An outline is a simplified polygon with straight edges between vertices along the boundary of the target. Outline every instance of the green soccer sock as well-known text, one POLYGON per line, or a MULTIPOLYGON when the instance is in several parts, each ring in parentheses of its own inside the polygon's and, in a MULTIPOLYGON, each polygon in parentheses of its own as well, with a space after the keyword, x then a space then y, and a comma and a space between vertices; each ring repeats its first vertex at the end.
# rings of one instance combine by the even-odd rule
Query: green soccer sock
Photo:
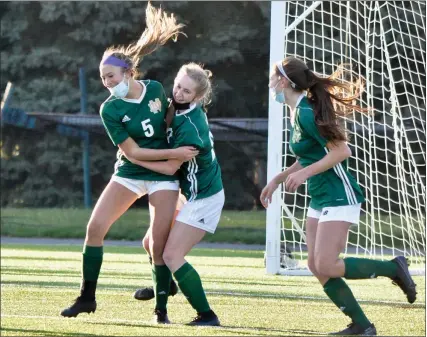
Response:
POLYGON ((210 311, 210 307, 207 300, 205 292, 203 288, 201 280, 199 275, 195 269, 187 262, 175 271, 174 275, 182 292, 185 296, 193 308, 199 313, 210 311))
POLYGON ((98 247, 90 246, 85 245, 83 249, 83 261, 82 268, 83 280, 88 281, 97 281, 99 276, 100 271, 103 259, 103 246, 98 247))
POLYGON ((169 268, 165 265, 153 265, 152 270, 152 277, 153 281, 156 305, 155 308, 161 310, 166 310, 170 287, 170 284, 172 276, 169 268))
POLYGON ((324 290, 327 295, 332 301, 343 313, 351 318, 353 322, 357 323, 365 329, 369 327, 371 323, 367 318, 359 305, 352 292, 346 283, 342 278, 330 278, 324 285, 324 290))
POLYGON ((344 277, 347 279, 362 279, 375 278, 379 276, 385 276, 391 278, 395 278, 397 271, 397 265, 390 261, 381 261, 369 259, 361 258, 344 258, 345 269, 345 273, 344 277))

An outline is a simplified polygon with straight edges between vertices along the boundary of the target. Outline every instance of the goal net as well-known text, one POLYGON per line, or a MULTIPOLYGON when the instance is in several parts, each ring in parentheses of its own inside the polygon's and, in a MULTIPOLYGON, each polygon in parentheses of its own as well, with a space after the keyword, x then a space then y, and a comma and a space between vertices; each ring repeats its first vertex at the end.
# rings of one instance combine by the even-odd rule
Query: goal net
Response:
MULTIPOLYGON (((426 1, 274 1, 271 8, 270 66, 287 56, 296 56, 305 61, 312 70, 319 74, 326 75, 333 73, 340 64, 350 65, 353 72, 365 80, 365 90, 360 101, 362 107, 371 107, 372 115, 362 115, 356 112, 344 120, 349 133, 352 156, 349 160, 349 170, 362 187, 367 201, 362 206, 360 224, 351 227, 344 256, 353 255, 383 260, 399 255, 406 255, 411 263, 411 274, 425 274, 426 212, 426 29, 425 21, 426 1)), ((287 192, 281 187, 275 194, 267 212, 266 273, 279 273, 301 275, 311 275, 306 266, 305 223, 309 202, 306 183, 294 193, 287 192)), ((288 111, 270 98, 269 112, 268 167, 268 180, 291 165, 296 160, 289 150, 289 133, 291 128, 288 111)))

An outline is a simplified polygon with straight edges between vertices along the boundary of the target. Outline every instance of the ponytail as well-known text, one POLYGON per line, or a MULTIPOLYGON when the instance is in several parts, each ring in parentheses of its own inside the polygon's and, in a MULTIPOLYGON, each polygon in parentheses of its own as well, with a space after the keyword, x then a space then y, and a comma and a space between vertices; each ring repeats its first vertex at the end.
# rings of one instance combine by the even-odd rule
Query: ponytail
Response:
MULTIPOLYGON (((320 76, 309 69, 307 65, 301 60, 294 57, 287 57, 281 63, 283 68, 291 82, 295 83, 295 90, 300 91, 307 90, 307 97, 313 107, 316 125, 317 125, 320 133, 326 140, 333 142, 347 140, 345 129, 341 119, 338 117, 345 117, 354 110, 360 112, 365 113, 369 110, 357 105, 357 101, 362 93, 364 88, 364 81, 357 77, 353 72, 346 69, 346 65, 340 65, 334 73, 327 77, 320 76), (347 81, 343 81, 345 77, 351 79, 347 81)), ((276 74, 280 76, 279 69, 275 67, 276 74)))
POLYGON ((146 9, 146 27, 139 39, 136 43, 131 43, 129 46, 113 47, 108 48, 104 53, 104 58, 108 55, 112 55, 126 62, 131 70, 137 75, 138 73, 137 68, 143 57, 152 53, 159 47, 165 44, 171 38, 175 43, 180 33, 186 36, 181 30, 185 25, 177 23, 174 13, 169 15, 161 9, 157 9, 148 2, 146 9))
POLYGON ((359 79, 353 82, 349 81, 345 82, 339 79, 347 75, 352 75, 352 73, 345 70, 342 64, 333 74, 328 77, 320 77, 311 71, 311 85, 307 90, 308 94, 307 96, 314 108, 315 121, 319 129, 320 134, 327 140, 332 142, 348 140, 343 122, 339 117, 345 117, 354 111, 365 113, 368 109, 363 108, 355 103, 363 91, 364 83, 359 79))

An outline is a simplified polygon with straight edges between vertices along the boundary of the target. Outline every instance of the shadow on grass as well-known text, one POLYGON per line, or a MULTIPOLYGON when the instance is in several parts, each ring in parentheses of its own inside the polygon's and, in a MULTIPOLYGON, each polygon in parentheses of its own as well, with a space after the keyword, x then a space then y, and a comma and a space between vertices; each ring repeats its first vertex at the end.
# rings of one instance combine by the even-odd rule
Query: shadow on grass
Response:
MULTIPOLYGON (((39 330, 35 329, 24 329, 10 328, 6 328, 2 327, 1 330, 2 331, 21 332, 26 333, 27 337, 36 334, 40 334, 44 336, 58 336, 58 331, 39 330)), ((74 332, 76 333, 70 332, 65 332, 61 331, 60 334, 62 336, 98 336, 95 334, 91 334, 79 332, 74 332)))
POLYGON ((81 258, 73 258, 75 259, 69 258, 54 258, 42 257, 44 258, 38 257, 18 256, 11 256, 9 257, 5 256, 1 258, 3 259, 1 260, 15 260, 34 261, 43 261, 62 262, 81 262, 81 258))
MULTIPOLYGON (((301 282, 297 280, 288 280, 281 282, 256 282, 252 280, 240 280, 242 279, 234 280, 232 279, 225 281, 219 278, 215 278, 205 277, 204 280, 205 288, 208 289, 205 285, 212 284, 239 285, 246 286, 275 287, 296 287, 300 288, 307 287, 312 287, 312 283, 307 283, 301 284, 301 282)), ((9 268, 2 271, 2 275, 38 276, 57 277, 73 277, 78 278, 79 283, 81 275, 79 271, 73 272, 63 272, 59 273, 51 270, 30 271, 25 269, 15 268, 9 268)), ((151 286, 152 280, 151 273, 141 273, 141 275, 127 276, 122 278, 125 280, 130 280, 141 281, 134 285, 120 286, 106 285, 107 288, 114 288, 121 289, 135 287, 141 287, 143 282, 151 286)), ((52 286, 53 282, 35 281, 4 281, 3 284, 20 284, 24 283, 29 285, 40 286, 42 287, 47 285, 52 286)), ((118 276, 124 276, 120 273, 111 273, 105 272, 101 274, 102 279, 111 278, 115 278, 118 276)), ((69 285, 74 285, 77 283, 67 282, 69 283, 59 282, 55 282, 55 286, 63 287, 69 285)), ((103 289, 102 280, 98 285, 98 289, 103 289)))
POLYGON ((255 335, 259 335, 260 332, 265 332, 265 335, 270 335, 271 332, 276 332, 281 334, 279 335, 288 335, 295 336, 300 335, 304 336, 313 335, 322 335, 326 334, 316 331, 311 330, 289 329, 279 329, 259 327, 243 327, 229 326, 221 325, 221 331, 234 333, 249 335, 253 336, 255 335), (242 331, 239 329, 248 330, 252 332, 242 331))
POLYGON ((170 326, 169 325, 149 323, 140 323, 142 324, 134 323, 130 323, 119 321, 121 322, 106 322, 101 321, 97 322, 86 322, 86 324, 99 325, 106 326, 104 325, 118 326, 122 327, 124 326, 128 327, 147 328, 154 328, 161 329, 165 327, 170 326))
MULTIPOLYGON (((47 269, 49 270, 44 269, 30 270, 26 268, 18 268, 2 267, 1 275, 40 276, 44 276, 67 277, 81 277, 81 270, 71 271, 65 271, 57 272, 53 270, 47 269)), ((152 280, 151 272, 142 272, 139 274, 135 274, 131 275, 127 274, 112 272, 102 272, 100 276, 104 279, 109 278, 121 278, 131 280, 152 280)))
MULTIPOLYGON (((195 247, 187 256, 202 257, 228 257, 251 258, 263 258, 264 254, 263 250, 247 250, 223 248, 203 248, 195 247)), ((81 245, 64 244, 52 245, 32 244, 10 243, 2 243, 2 249, 27 250, 57 252, 71 252, 82 253, 83 240, 81 245)), ((108 244, 104 246, 104 253, 119 254, 136 254, 146 256, 146 254, 142 247, 132 246, 118 246, 108 244)), ((21 257, 9 257, 8 258, 18 259, 21 257)), ((64 259, 60 259, 58 260, 67 261, 64 259)), ((230 244, 234 244, 234 242, 230 242, 230 244)), ((33 258, 36 259, 43 259, 41 258, 33 258)))
MULTIPOLYGON (((289 294, 277 293, 269 292, 268 294, 262 293, 239 291, 238 292, 212 291, 206 290, 206 294, 222 297, 238 297, 261 298, 268 298, 280 300, 297 301, 330 302, 329 298, 316 297, 303 295, 299 294, 289 294)), ((403 302, 388 302, 380 300, 358 300, 358 302, 371 305, 382 307, 388 307, 408 309, 414 308, 423 309, 427 308, 425 303, 415 303, 411 304, 403 302)))
MULTIPOLYGON (((79 263, 81 262, 81 258, 72 259, 68 258, 50 258, 30 257, 16 256, 14 257, 2 257, 2 260, 9 260, 38 261, 42 261, 47 262, 45 261, 56 262, 74 262, 79 263)), ((229 268, 240 269, 244 268, 259 269, 264 269, 265 267, 261 264, 258 266, 232 265, 234 264, 203 264, 201 263, 196 265, 199 267, 215 267, 229 268)), ((119 263, 134 264, 140 266, 146 265, 146 262, 133 261, 113 260, 109 260, 104 263, 119 263)), ((205 257, 210 257, 209 255, 205 257)))
MULTIPOLYGON (((206 287, 205 290, 206 294, 221 297, 229 297, 262 298, 269 298, 278 300, 299 301, 330 302, 330 299, 323 297, 316 297, 297 294, 286 294, 274 292, 265 292, 237 291, 233 290, 227 291, 218 291, 212 290, 206 287)), ((3 286, 7 284, 21 286, 25 285, 34 287, 57 288, 61 288, 76 289, 76 292, 79 288, 79 283, 65 282, 44 282, 22 281, 2 281, 3 286)), ((412 308, 426 308, 425 303, 417 303, 411 304, 403 302, 390 302, 370 300, 359 300, 359 302, 382 307, 389 307, 409 309, 412 308)), ((99 285, 98 290, 121 290, 124 292, 134 292, 138 286, 124 286, 120 285, 116 286, 112 285, 108 285, 104 287, 99 285)))
MULTIPOLYGON (((80 278, 75 282, 59 282, 37 281, 1 281, 2 285, 7 285, 26 286, 49 289, 50 288, 55 288, 59 289, 64 288, 71 290, 75 290, 78 291, 80 286, 80 278)), ((135 291, 137 286, 110 285, 98 285, 96 290, 116 290, 131 291, 135 291)), ((152 280, 147 278, 146 280, 151 284, 152 280)), ((145 279, 141 279, 142 281, 145 279)))
POLYGON ((227 284, 234 285, 248 285, 271 286, 281 286, 285 287, 296 286, 299 288, 306 287, 312 287, 314 283, 309 283, 307 282, 302 284, 300 280, 283 280, 283 282, 271 282, 267 280, 264 282, 255 282, 252 280, 238 280, 236 281, 232 279, 224 281, 224 280, 220 278, 216 278, 204 277, 203 279, 203 283, 227 284))
MULTIPOLYGON (((271 332, 277 332, 282 335, 286 334, 297 335, 319 335, 323 334, 315 331, 307 330, 284 329, 284 330, 259 327, 227 326, 223 325, 219 327, 202 327, 209 329, 217 329, 220 331, 235 333, 237 335, 246 335, 250 336, 257 335, 253 333, 265 332, 265 335, 270 335, 271 332)), ((189 328, 191 328, 184 323, 172 323, 167 325, 145 324, 140 324, 121 322, 87 322, 88 324, 103 325, 121 326, 151 328, 169 328, 174 326, 179 327, 179 326, 189 328)), ((197 333, 197 327, 192 327, 195 331, 195 336, 197 333)))

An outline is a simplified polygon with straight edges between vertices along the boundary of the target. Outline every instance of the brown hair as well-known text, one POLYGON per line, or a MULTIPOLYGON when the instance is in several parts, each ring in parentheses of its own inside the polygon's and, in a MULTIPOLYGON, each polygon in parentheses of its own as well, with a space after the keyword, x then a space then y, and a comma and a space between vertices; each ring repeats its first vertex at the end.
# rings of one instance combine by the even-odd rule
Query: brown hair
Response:
POLYGON ((139 39, 136 43, 132 43, 126 47, 122 46, 116 47, 112 46, 106 49, 104 53, 103 58, 111 55, 124 61, 128 64, 135 77, 139 75, 137 68, 143 57, 150 54, 155 51, 158 47, 164 45, 171 38, 175 43, 179 34, 186 35, 180 30, 185 26, 182 24, 178 24, 173 14, 169 15, 161 9, 154 8, 149 1, 146 8, 146 27, 139 39))
MULTIPOLYGON (((326 139, 331 142, 347 140, 346 131, 339 118, 346 116, 354 110, 366 113, 369 110, 356 105, 355 101, 360 97, 364 87, 364 81, 356 76, 356 81, 344 81, 342 78, 349 75, 353 79, 355 77, 351 71, 345 69, 345 65, 341 65, 332 75, 325 77, 319 75, 310 70, 306 64, 301 60, 294 57, 287 57, 282 62, 283 69, 290 80, 295 84, 294 89, 300 91, 306 90, 308 99, 313 106, 315 121, 321 135, 326 139)), ((274 70, 278 76, 283 77, 276 64, 274 70)))
POLYGON ((193 80, 197 83, 198 87, 197 88, 196 97, 201 98, 201 101, 204 107, 211 102, 212 94, 212 88, 211 81, 212 73, 210 70, 204 69, 201 65, 191 62, 182 66, 178 72, 177 76, 183 73, 189 76, 193 80))

